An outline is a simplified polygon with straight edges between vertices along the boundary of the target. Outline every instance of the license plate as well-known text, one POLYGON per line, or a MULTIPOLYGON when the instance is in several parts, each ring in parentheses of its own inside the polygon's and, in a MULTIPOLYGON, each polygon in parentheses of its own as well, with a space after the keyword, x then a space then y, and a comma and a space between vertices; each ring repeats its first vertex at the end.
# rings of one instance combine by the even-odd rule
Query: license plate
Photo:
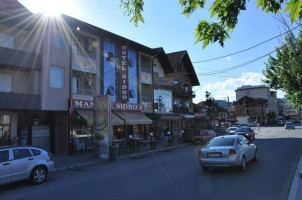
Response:
POLYGON ((218 158, 222 157, 222 154, 219 152, 208 152, 207 154, 208 158, 218 158))

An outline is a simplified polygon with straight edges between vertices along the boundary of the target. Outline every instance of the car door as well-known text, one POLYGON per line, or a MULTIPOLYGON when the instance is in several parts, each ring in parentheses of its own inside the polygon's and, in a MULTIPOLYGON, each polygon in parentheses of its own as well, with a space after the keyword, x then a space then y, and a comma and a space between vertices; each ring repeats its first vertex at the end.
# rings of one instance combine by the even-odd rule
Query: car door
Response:
POLYGON ((254 149, 253 147, 248 140, 244 137, 242 138, 244 142, 245 143, 247 148, 246 153, 246 160, 249 160, 253 158, 254 153, 254 149))
POLYGON ((12 149, 13 158, 12 163, 12 181, 21 180, 29 178, 30 170, 33 168, 31 167, 35 165, 35 160, 28 148, 14 148, 16 149, 12 149))
POLYGON ((5 149, 7 150, 0 150, 0 185, 3 184, 7 183, 11 181, 11 168, 10 153, 9 149, 5 149))

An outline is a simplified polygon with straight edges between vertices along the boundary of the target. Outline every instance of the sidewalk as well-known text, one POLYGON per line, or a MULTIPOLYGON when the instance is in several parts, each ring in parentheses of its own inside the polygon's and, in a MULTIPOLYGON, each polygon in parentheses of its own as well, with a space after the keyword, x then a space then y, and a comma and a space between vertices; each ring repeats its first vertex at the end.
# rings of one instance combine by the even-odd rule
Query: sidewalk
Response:
MULTIPOLYGON (((105 163, 112 162, 112 161, 100 159, 95 157, 94 156, 93 152, 82 152, 78 153, 75 153, 71 155, 53 155, 53 160, 55 164, 55 169, 56 171, 60 171, 74 168, 79 167, 86 166, 99 163, 105 163)), ((139 158, 147 155, 154 154, 159 152, 172 150, 176 148, 180 148, 189 145, 188 143, 180 144, 178 144, 175 140, 173 145, 172 146, 168 146, 166 141, 161 141, 156 147, 156 149, 150 149, 149 146, 145 146, 141 147, 140 151, 120 156, 116 159, 120 160, 123 159, 128 159, 137 157, 139 158)))
POLYGON ((302 198, 302 155, 299 162, 299 163, 296 170, 294 178, 292 184, 288 199, 289 200, 301 200, 302 198))

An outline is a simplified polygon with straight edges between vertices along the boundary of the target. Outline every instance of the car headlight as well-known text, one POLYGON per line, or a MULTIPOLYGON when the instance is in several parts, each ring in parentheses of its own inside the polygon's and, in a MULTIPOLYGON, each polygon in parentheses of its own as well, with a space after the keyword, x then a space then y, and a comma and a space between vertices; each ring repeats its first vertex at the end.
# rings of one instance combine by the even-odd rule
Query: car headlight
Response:
POLYGON ((247 136, 250 134, 245 134, 247 136))

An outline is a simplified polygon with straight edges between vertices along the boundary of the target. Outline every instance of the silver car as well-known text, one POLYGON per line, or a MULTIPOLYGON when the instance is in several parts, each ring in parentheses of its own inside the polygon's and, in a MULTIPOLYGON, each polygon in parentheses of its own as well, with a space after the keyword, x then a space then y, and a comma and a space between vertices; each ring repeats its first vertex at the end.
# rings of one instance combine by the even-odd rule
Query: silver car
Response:
POLYGON ((2 146, 0 149, 0 185, 17 181, 29 179, 35 184, 39 184, 44 182, 47 178, 48 172, 54 171, 54 162, 50 160, 52 159, 51 154, 39 148, 34 147, 30 146, 2 146))
POLYGON ((209 141, 203 148, 198 151, 198 159, 200 165, 204 171, 208 171, 210 167, 221 167, 240 166, 240 169, 244 171, 246 168, 246 163, 251 160, 258 160, 258 153, 257 148, 255 144, 253 144, 244 137, 240 135, 228 135, 226 136, 222 136, 216 137, 209 141))

